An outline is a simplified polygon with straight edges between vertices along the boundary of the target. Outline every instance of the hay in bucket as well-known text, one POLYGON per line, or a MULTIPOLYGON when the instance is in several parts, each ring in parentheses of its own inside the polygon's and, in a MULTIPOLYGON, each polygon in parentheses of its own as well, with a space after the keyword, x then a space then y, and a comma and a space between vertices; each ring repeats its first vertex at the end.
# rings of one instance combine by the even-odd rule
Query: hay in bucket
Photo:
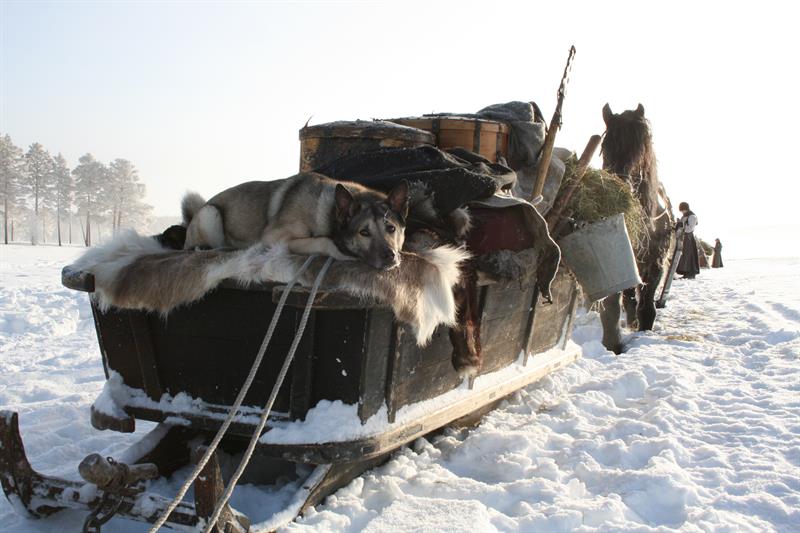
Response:
MULTIPOLYGON (((566 211, 575 220, 580 223, 592 223, 613 215, 624 213, 625 222, 633 248, 638 251, 646 247, 648 238, 647 223, 647 218, 641 205, 634 195, 628 183, 611 173, 590 167, 583 178, 580 186, 571 199, 566 211)), ((574 154, 565 162, 566 168, 565 177, 559 190, 559 197, 575 179, 575 170, 577 166, 577 159, 574 154)))

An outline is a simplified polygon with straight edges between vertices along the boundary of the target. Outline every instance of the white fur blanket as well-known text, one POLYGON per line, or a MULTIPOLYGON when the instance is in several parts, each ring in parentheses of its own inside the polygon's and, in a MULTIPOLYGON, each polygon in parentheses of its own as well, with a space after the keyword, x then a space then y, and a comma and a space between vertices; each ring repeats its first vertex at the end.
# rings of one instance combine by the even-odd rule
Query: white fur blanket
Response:
MULTIPOLYGON (((234 279, 243 284, 268 281, 286 283, 295 275, 306 258, 288 253, 285 247, 268 248, 258 245, 242 250, 177 251, 164 248, 153 238, 128 231, 120 234, 107 244, 90 249, 73 264, 72 268, 92 273, 95 279, 95 299, 102 311, 112 307, 154 311, 166 316, 172 309, 198 300, 225 279, 234 279)), ((465 249, 443 246, 414 253, 403 252, 401 266, 388 271, 378 271, 360 262, 333 262, 323 282, 323 288, 341 290, 357 297, 373 300, 392 308, 398 320, 409 324, 414 328, 418 345, 426 345, 436 328, 441 324, 453 326, 456 320, 456 308, 452 288, 458 282, 460 275, 459 265, 470 256, 465 249)), ((310 287, 326 258, 316 258, 309 269, 300 276, 298 283, 310 287)))

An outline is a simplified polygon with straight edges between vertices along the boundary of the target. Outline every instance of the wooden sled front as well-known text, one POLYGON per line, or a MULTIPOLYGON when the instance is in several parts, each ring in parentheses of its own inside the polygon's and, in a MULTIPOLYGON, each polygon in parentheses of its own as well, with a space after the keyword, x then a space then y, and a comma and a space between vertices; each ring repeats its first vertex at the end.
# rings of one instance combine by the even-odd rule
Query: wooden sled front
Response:
MULTIPOLYGON (((448 425, 473 422, 507 396, 578 358, 580 349, 569 340, 577 299, 577 286, 571 275, 561 270, 553 284, 553 305, 541 302, 533 280, 521 287, 518 282, 481 284, 479 301, 482 320, 483 366, 479 375, 468 385, 453 368, 447 328, 439 327, 428 346, 419 348, 409 327, 396 321, 390 309, 361 301, 337 290, 318 293, 304 336, 256 451, 252 478, 268 483, 275 472, 286 474, 285 464, 309 464, 310 472, 281 520, 291 519, 384 459, 401 446, 448 425), (351 411, 349 435, 308 432, 310 439, 281 436, 281 430, 299 425, 319 402, 351 411)), ((131 463, 153 463, 162 477, 189 463, 197 451, 189 448, 189 442, 207 442, 219 427, 248 370, 275 309, 282 285, 261 284, 242 287, 227 281, 197 303, 174 310, 167 319, 144 311, 92 308, 105 371, 110 384, 91 409, 94 428, 133 432, 136 419, 161 422, 145 439, 153 442, 133 446, 148 452, 125 459, 131 463)), ((6 494, 34 516, 43 516, 67 507, 90 509, 101 507, 105 493, 101 487, 90 492, 83 483, 42 476, 30 467, 24 452, 15 413, 4 413, 0 425, 0 474, 6 494)), ((293 289, 255 382, 222 447, 235 454, 251 433, 292 337, 309 291, 293 289)), ((169 525, 196 528, 209 514, 224 484, 214 459, 205 470, 202 487, 195 483, 195 505, 184 503, 170 516, 169 525)), ((143 483, 126 488, 115 513, 152 523, 169 502, 165 498, 147 493, 143 483)), ((218 524, 219 531, 266 531, 281 524, 274 521, 250 526, 248 519, 230 508, 218 524)), ((62 280, 67 287, 92 293, 95 284, 91 275, 66 269, 62 280)))

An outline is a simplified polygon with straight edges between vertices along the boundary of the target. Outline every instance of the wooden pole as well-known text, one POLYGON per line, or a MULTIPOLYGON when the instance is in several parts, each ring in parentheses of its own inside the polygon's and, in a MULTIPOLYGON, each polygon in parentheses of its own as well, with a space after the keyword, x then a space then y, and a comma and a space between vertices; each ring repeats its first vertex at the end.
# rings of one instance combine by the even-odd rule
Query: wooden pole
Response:
POLYGON ((546 217, 550 230, 554 231, 560 220, 571 199, 580 186, 581 182, 587 171, 590 163, 600 144, 602 139, 601 135, 593 135, 590 138, 579 160, 573 175, 572 180, 568 187, 561 196, 557 199, 552 208, 546 217))
POLYGON ((570 48, 567 62, 558 91, 556 107, 547 132, 544 145, 540 154, 536 179, 531 197, 531 202, 538 196, 542 194, 555 142, 556 133, 561 126, 562 120, 561 112, 566 91, 566 87, 576 51, 574 45, 570 48))

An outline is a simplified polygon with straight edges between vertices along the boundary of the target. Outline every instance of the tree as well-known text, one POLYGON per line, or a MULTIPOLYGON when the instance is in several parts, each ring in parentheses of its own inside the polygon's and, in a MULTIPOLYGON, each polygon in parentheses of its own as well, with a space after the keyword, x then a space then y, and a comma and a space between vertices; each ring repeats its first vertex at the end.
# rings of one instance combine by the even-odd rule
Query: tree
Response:
POLYGON ((74 188, 75 192, 75 200, 80 213, 86 217, 86 225, 84 231, 84 242, 87 247, 91 245, 91 226, 92 216, 100 215, 104 210, 102 203, 103 198, 106 197, 106 181, 108 173, 108 169, 94 158, 92 154, 87 153, 79 159, 79 165, 71 172, 75 178, 74 188))
POLYGON ((22 190, 22 181, 24 177, 25 161, 22 150, 14 145, 10 135, 0 135, 0 200, 2 201, 3 213, 4 243, 9 244, 9 218, 13 227, 12 211, 17 207, 22 190))
POLYGON ((62 246, 61 221, 65 212, 70 215, 70 244, 71 242, 71 212, 73 200, 73 190, 74 184, 70 170, 64 157, 60 153, 54 158, 53 173, 53 181, 55 189, 58 245, 62 246))
POLYGON ((130 161, 123 159, 116 159, 109 165, 108 194, 107 200, 111 211, 112 232, 116 232, 123 225, 123 219, 127 225, 140 223, 142 218, 146 217, 150 208, 143 201, 146 190, 144 184, 139 181, 138 171, 130 161))
POLYGON ((54 200, 52 181, 53 173, 53 161, 48 151, 40 143, 33 143, 25 156, 27 167, 27 179, 24 186, 26 192, 33 202, 33 225, 31 233, 31 243, 35 245, 38 241, 37 237, 40 208, 51 208, 54 200))

